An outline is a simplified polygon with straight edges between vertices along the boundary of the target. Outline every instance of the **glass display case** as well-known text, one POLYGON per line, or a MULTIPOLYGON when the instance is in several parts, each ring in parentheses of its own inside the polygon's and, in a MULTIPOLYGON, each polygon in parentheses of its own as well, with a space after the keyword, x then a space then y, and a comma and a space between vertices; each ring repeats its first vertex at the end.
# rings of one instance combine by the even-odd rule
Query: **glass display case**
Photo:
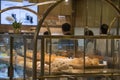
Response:
POLYGON ((5 80, 21 80, 25 79, 27 80, 29 76, 30 78, 32 74, 32 62, 33 48, 32 48, 33 46, 32 41, 33 41, 33 37, 32 35, 16 34, 0 34, 0 41, 1 39, 0 44, 0 79, 5 80))
MULTIPOLYGON (((10 49, 11 45, 10 47, 11 43, 10 45, 10 35, 6 34, 0 34, 0 68, 1 66, 0 71, 0 79, 9 79, 10 73, 9 72, 11 68, 10 65, 11 67, 11 63, 10 60, 11 62, 10 55, 11 57, 10 51, 11 47, 10 49)), ((16 68, 17 61, 16 56, 17 58, 17 51, 16 53, 17 48, 22 47, 20 46, 24 44, 21 44, 22 38, 18 39, 20 38, 16 38, 15 42, 14 43, 14 47, 13 45, 14 49, 12 50, 13 56, 12 55, 13 65, 14 63, 13 67, 14 67, 12 76, 15 78, 20 78, 22 74, 20 73, 24 71, 22 69, 20 70, 20 68, 16 68), (19 69, 20 71, 18 71, 19 69)))
POLYGON ((64 78, 68 80, 70 79, 75 80, 84 80, 85 77, 91 77, 97 79, 98 77, 103 78, 109 79, 109 78, 117 80, 117 79, 120 75, 120 56, 119 52, 120 44, 120 40, 119 36, 69 36, 41 36, 43 35, 38 36, 37 49, 37 54, 36 65, 32 65, 33 63, 33 53, 34 55, 33 48, 33 35, 15 34, 1 34, 0 37, 1 42, 0 43, 0 75, 1 73, 0 78, 11 79, 30 80, 32 76, 33 70, 34 72, 33 66, 36 66, 37 70, 37 79, 42 79, 44 78, 48 80, 52 79, 62 79, 64 78), (44 58, 42 57, 40 56, 44 56, 44 58), (44 55, 41 54, 44 53, 44 55), (40 64, 43 63, 45 64, 40 64), (40 70, 43 69, 45 70, 40 70), (42 76, 40 75, 43 74, 42 76))
MULTIPOLYGON (((94 74, 95 76, 99 74, 100 75, 106 76, 107 75, 119 75, 120 73, 119 69, 120 67, 119 63, 120 63, 119 55, 120 57, 119 50, 119 40, 118 36, 89 36, 91 37, 85 36, 51 36, 52 46, 51 47, 51 53, 49 53, 45 54, 45 61, 46 65, 49 61, 50 60, 51 64, 50 63, 51 69, 51 74, 55 72, 55 73, 57 72, 62 74, 75 75, 79 75, 79 76, 84 74, 85 75, 94 74), (71 46, 72 45, 66 45, 65 43, 61 43, 59 42, 61 39, 73 41, 75 43, 71 46), (59 45, 64 45, 64 48, 59 48, 59 45), (49 56, 51 56, 51 59, 49 59, 48 60, 49 56), (82 43, 77 43, 80 42, 82 43)), ((69 41, 65 42, 68 43, 69 41)), ((46 67, 45 65, 44 67, 46 67)))

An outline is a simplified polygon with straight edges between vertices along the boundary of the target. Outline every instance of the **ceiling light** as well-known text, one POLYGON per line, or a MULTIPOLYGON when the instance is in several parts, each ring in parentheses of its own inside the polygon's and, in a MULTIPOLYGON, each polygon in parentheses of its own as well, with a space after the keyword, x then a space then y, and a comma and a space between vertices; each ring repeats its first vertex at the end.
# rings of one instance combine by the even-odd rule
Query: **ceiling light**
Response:
POLYGON ((48 1, 44 2, 36 4, 37 5, 43 5, 47 4, 56 3, 56 1, 48 1))
POLYGON ((68 2, 68 0, 65 0, 65 2, 68 2))
POLYGON ((35 3, 28 5, 22 6, 25 7, 33 6, 37 5, 37 6, 49 4, 56 3, 56 1, 47 1, 39 3, 35 3))

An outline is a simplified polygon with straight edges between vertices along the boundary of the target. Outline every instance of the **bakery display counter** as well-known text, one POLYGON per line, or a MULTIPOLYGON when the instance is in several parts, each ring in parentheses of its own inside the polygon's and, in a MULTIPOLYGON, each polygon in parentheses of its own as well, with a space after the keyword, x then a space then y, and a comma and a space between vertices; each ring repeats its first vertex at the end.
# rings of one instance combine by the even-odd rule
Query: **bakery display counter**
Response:
MULTIPOLYGON (((55 54, 51 54, 51 55, 47 53, 45 53, 45 57, 44 72, 44 76, 48 76, 50 77, 54 76, 56 77, 58 76, 63 77, 76 76, 74 77, 79 76, 77 77, 84 76, 120 76, 120 70, 118 69, 113 69, 115 68, 111 69, 107 68, 107 64, 105 62, 103 63, 100 62, 103 61, 102 57, 97 55, 91 55, 93 56, 86 55, 85 58, 81 56, 82 57, 74 58, 69 58, 64 56, 60 56, 55 54), (51 75, 48 74, 50 73, 51 75)), ((21 70, 25 70, 26 72, 27 77, 31 77, 32 75, 32 55, 33 57, 32 53, 28 52, 27 54, 26 52, 26 68, 23 66, 25 66, 24 63, 25 63, 24 60, 25 56, 24 55, 20 55, 18 54, 15 56, 13 56, 13 64, 16 68, 21 70)), ((38 55, 37 64, 37 76, 39 77, 41 66, 41 64, 40 53, 36 54, 38 55)), ((0 62, 9 64, 9 57, 0 58, 0 62)), ((22 73, 23 75, 23 72, 22 73)))
MULTIPOLYGON (((61 48, 61 44, 60 46, 58 40, 59 42, 59 37, 56 36, 58 39, 55 38, 51 39, 52 43, 51 41, 52 46, 50 46, 50 42, 47 47, 44 44, 44 50, 40 50, 43 48, 43 45, 41 45, 42 40, 40 39, 38 39, 40 45, 38 46, 37 46, 36 63, 36 67, 34 64, 34 68, 35 66, 37 71, 36 75, 39 77, 41 74, 43 69, 44 69, 43 74, 44 72, 43 77, 46 76, 52 77, 53 76, 60 76, 64 75, 69 76, 69 75, 74 76, 85 76, 89 75, 94 76, 100 75, 107 76, 116 76, 120 75, 119 64, 119 57, 115 58, 117 57, 114 55, 110 58, 114 59, 110 62, 113 64, 113 67, 109 68, 110 67, 108 63, 109 60, 105 59, 104 56, 98 55, 91 52, 90 53, 90 54, 85 53, 86 51, 86 45, 85 47, 83 42, 79 45, 78 46, 79 50, 78 51, 74 51, 76 50, 75 44, 74 46, 64 45, 65 48, 61 48), (44 58, 42 58, 43 56, 44 53, 44 58), (43 60, 44 62, 44 63, 42 62, 43 60), (65 47, 66 46, 68 47, 65 47), (113 63, 114 62, 116 63, 113 63), (44 64, 41 64, 42 63, 44 64)), ((12 55, 13 60, 12 64, 14 68, 19 74, 19 78, 23 78, 25 75, 28 79, 28 77, 32 77, 33 69, 33 57, 34 57, 32 41, 33 40, 31 36, 29 38, 25 37, 24 38, 26 39, 18 38, 16 37, 13 42, 14 43, 13 50, 13 57, 12 55), (20 44, 21 42, 22 44, 22 45, 20 44)), ((0 55, 0 63, 5 64, 10 64, 10 49, 8 48, 9 46, 5 48, 4 46, 1 46, 2 51, 6 51, 3 49, 7 49, 6 52, 2 52, 0 55)), ((75 37, 74 36, 74 40, 78 39, 80 41, 84 41, 84 39, 79 39, 75 37)), ((71 36, 69 40, 73 40, 71 36)), ((47 39, 45 37, 44 41, 47 39)), ((120 55, 116 53, 118 56, 120 55)), ((42 36, 43 37, 44 39, 44 36, 42 36)), ((64 36, 63 37, 64 39, 64 36)), ((10 43, 9 44, 10 46, 10 43)))

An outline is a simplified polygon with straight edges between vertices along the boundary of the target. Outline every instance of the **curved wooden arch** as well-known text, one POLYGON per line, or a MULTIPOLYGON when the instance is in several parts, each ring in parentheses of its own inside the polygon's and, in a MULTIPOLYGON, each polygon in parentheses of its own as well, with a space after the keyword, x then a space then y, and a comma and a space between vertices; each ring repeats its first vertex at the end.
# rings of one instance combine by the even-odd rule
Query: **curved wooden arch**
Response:
POLYGON ((40 18, 39 14, 33 10, 26 7, 21 7, 23 6, 19 7, 21 6, 16 6, 12 7, 6 8, 0 11, 0 13, 2 13, 9 10, 16 9, 21 9, 26 10, 31 12, 37 16, 39 17, 37 18, 40 18))
POLYGON ((111 5, 119 14, 120 16, 120 9, 110 0, 104 0, 111 5))
POLYGON ((104 0, 111 5, 118 13, 118 16, 114 17, 112 21, 110 23, 108 31, 108 34, 110 34, 110 31, 113 24, 117 19, 117 17, 120 17, 120 9, 110 0, 104 0))
MULTIPOLYGON (((31 80, 36 80, 37 78, 37 65, 36 67, 37 59, 37 38, 40 30, 42 26, 42 24, 47 16, 57 5, 63 1, 65 0, 57 0, 59 1, 55 1, 57 2, 53 4, 48 7, 41 17, 36 28, 36 31, 35 31, 33 43, 34 43, 33 46, 34 47, 33 52, 34 56, 33 54, 33 73, 32 77, 33 79, 31 80)), ((41 57, 42 59, 43 58, 42 60, 41 58, 41 63, 42 64, 44 64, 44 57, 44 53, 42 50, 41 55, 41 57)), ((41 68, 41 76, 44 76, 44 66, 42 65, 41 68)), ((45 45, 41 46, 44 47, 44 46, 45 45)), ((43 41, 44 43, 44 40, 43 41)), ((44 80, 44 79, 43 78, 43 80, 44 80)))

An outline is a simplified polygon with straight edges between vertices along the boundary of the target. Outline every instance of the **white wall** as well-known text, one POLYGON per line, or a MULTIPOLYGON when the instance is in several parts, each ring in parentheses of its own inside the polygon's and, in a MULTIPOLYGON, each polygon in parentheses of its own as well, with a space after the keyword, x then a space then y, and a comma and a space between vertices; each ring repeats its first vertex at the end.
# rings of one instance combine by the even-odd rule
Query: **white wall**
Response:
MULTIPOLYGON (((84 35, 84 28, 82 28, 76 27, 75 30, 75 35, 84 35)), ((88 28, 93 31, 94 35, 99 35, 100 33, 99 28, 88 28)), ((116 32, 117 29, 116 28, 112 28, 110 32, 110 34, 115 35, 117 31, 116 32)), ((119 29, 119 31, 120 31, 120 30, 119 29)), ((119 33, 119 35, 120 35, 120 34, 119 33)))

